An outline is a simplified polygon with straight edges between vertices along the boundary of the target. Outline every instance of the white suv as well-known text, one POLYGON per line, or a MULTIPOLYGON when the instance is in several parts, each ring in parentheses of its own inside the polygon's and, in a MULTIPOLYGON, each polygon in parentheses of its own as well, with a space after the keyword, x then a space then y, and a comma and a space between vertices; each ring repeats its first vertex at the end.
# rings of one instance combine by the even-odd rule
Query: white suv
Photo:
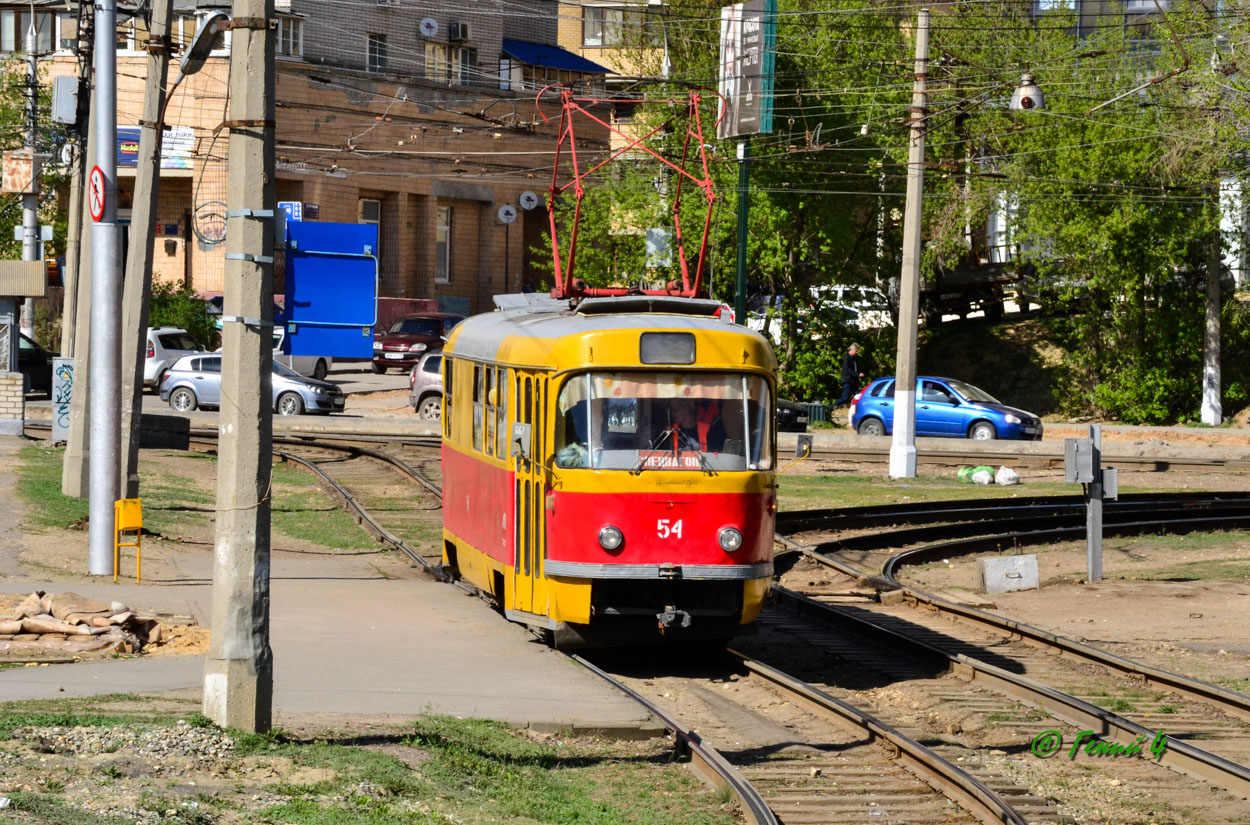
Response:
POLYGON ((148 328, 144 368, 144 385, 156 389, 165 372, 180 358, 186 355, 204 351, 204 348, 198 345, 186 330, 172 327, 148 328))

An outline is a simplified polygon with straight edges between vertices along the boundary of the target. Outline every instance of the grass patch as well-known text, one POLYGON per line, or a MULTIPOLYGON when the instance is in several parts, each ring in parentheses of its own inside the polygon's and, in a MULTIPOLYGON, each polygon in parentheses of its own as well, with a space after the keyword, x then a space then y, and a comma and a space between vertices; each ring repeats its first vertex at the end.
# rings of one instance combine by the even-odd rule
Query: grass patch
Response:
MULTIPOLYGON (((72 794, 63 772, 36 792, 10 793, 17 822, 38 822, 53 825, 120 825, 133 820, 116 812, 138 803, 139 809, 158 812, 170 825, 210 825, 226 805, 238 820, 280 825, 367 825, 507 822, 594 825, 733 825, 733 813, 724 796, 699 783, 661 742, 633 743, 594 739, 563 739, 540 742, 502 723, 423 716, 410 726, 353 737, 301 741, 280 730, 261 735, 230 731, 235 744, 232 800, 208 799, 154 788, 146 777, 110 765, 98 770, 94 803, 110 814, 84 810, 70 805, 65 795, 72 794), (246 766, 288 765, 275 781, 272 771, 242 769, 246 766)), ((140 697, 112 696, 102 700, 61 700, 55 703, 9 703, 0 707, 5 732, 24 726, 157 726, 154 716, 165 713, 165 726, 177 723, 167 709, 146 712, 140 697)), ((28 781, 49 772, 40 753, 14 739, 15 750, 5 767, 21 768, 28 781)), ((182 714, 192 725, 208 722, 182 714)))
MULTIPOLYGON (((932 501, 1015 498, 1057 495, 1079 497, 1079 492, 1070 484, 1059 482, 1031 482, 1021 485, 976 485, 959 482, 953 470, 943 476, 924 476, 908 479, 890 479, 882 469, 880 477, 848 474, 803 476, 786 474, 779 477, 779 505, 781 510, 799 510, 819 508, 839 508, 932 501)), ((1121 487, 1121 493, 1150 492, 1149 488, 1121 487)))
MULTIPOLYGON (((1160 568, 1126 574, 1126 578, 1144 581, 1201 581, 1223 580, 1228 581, 1250 579, 1250 561, 1236 560, 1209 560, 1188 562, 1160 568)), ((1232 540, 1246 541, 1245 535, 1239 538, 1231 537, 1227 534, 1221 534, 1222 543, 1232 540)))
POLYGON ((1136 707, 1132 702, 1125 698, 1121 697, 1103 698, 1096 701, 1098 705, 1116 713, 1132 712, 1136 711, 1136 707))
POLYGON ((34 446, 25 446, 18 451, 19 462, 17 491, 27 505, 30 520, 36 525, 46 527, 65 527, 86 518, 89 510, 88 500, 64 496, 61 492, 62 461, 64 450, 34 446))
POLYGON ((297 540, 307 541, 320 546, 344 549, 376 549, 378 545, 338 504, 331 496, 319 487, 315 478, 305 471, 276 461, 272 470, 271 529, 276 533, 297 540))
POLYGON ((1250 678, 1218 678, 1213 680, 1216 685, 1223 688, 1244 694, 1250 695, 1250 678))
POLYGON ((951 471, 950 477, 921 477, 909 479, 893 479, 885 477, 883 470, 881 476, 837 475, 802 476, 785 474, 779 477, 779 507, 783 510, 797 510, 832 507, 839 508, 926 501, 1004 498, 1045 495, 1074 495, 1071 485, 1049 482, 1031 483, 1026 486, 973 485, 959 482, 951 471))
POLYGON ((1160 714, 1172 714, 1177 712, 1181 709, 1179 706, 1168 704, 1162 704, 1155 711, 1160 714))
POLYGON ((130 820, 117 816, 96 813, 70 806, 56 796, 48 794, 39 794, 16 791, 9 794, 11 805, 8 813, 22 817, 18 821, 38 822, 42 825, 129 825, 130 820))

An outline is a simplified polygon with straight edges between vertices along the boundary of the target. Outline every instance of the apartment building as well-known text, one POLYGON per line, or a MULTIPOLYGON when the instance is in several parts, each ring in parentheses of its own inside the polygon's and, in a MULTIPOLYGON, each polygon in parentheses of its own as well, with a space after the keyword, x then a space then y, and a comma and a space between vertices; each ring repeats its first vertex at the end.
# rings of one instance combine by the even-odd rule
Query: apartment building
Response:
MULTIPOLYGON (((445 309, 471 313, 491 309, 493 294, 518 290, 534 278, 532 249, 546 245, 545 192, 549 186, 559 110, 554 103, 535 104, 536 91, 555 82, 601 87, 607 74, 605 67, 556 46, 558 0, 477 0, 471 3, 405 0, 278 0, 276 149, 278 200, 304 220, 379 224, 380 296, 436 299, 445 309), (528 210, 522 207, 527 191, 539 195, 540 205, 528 210)), ((173 92, 166 111, 154 277, 183 282, 207 294, 223 291, 227 131, 219 127, 227 118, 230 34, 198 74, 187 77, 173 92)), ((120 3, 118 71, 119 219, 129 216, 149 28, 132 4, 120 3)), ((37 47, 45 77, 79 73, 77 4, 36 0, 37 47)), ((230 12, 230 3, 175 0, 171 39, 178 51, 208 14, 230 12)), ((26 49, 17 33, 30 25, 30 2, 0 4, 0 53, 20 56, 26 49)), ((607 135, 581 134, 588 154, 605 148, 607 135)), ((275 268, 276 290, 282 291, 281 259, 275 268)))

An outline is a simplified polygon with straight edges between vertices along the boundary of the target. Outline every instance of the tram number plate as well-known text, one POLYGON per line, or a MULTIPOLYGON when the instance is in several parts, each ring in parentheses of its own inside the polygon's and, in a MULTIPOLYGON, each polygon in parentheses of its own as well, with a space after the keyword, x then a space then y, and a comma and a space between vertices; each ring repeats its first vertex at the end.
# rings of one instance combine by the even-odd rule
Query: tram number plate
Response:
POLYGON ((639 456, 641 469, 677 470, 699 470, 701 467, 698 453, 690 451, 684 451, 676 453, 670 450, 656 450, 652 451, 640 451, 639 456))

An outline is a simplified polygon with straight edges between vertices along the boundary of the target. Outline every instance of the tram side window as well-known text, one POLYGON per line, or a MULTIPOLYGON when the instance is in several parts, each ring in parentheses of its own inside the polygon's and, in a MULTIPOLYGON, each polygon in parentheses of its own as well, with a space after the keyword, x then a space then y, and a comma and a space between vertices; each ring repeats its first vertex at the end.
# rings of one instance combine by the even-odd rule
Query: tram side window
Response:
POLYGON ((452 432, 453 411, 455 361, 446 357, 442 359, 444 388, 442 420, 444 424, 444 435, 450 439, 452 432))
POLYGON ((494 413, 495 401, 495 379, 496 371, 494 367, 484 367, 484 429, 485 435, 484 442, 485 452, 489 455, 494 455, 495 435, 495 417, 494 413))
POLYGON ((497 388, 498 395, 496 409, 496 454, 501 457, 507 454, 507 439, 509 431, 507 420, 509 385, 506 368, 500 368, 498 373, 497 388))
POLYGON ((482 427, 483 423, 483 400, 484 370, 481 364, 474 364, 473 401, 473 427, 472 444, 474 450, 481 451, 483 447, 482 427))

